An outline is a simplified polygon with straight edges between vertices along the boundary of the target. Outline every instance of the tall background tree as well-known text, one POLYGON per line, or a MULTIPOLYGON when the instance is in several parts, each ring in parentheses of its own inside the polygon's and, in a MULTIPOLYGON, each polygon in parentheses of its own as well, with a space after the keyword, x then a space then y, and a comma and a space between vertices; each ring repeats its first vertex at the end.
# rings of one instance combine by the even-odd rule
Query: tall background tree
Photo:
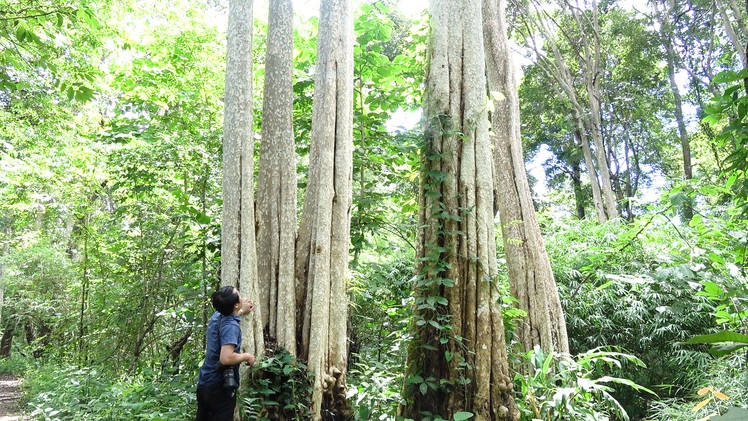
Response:
POLYGON ((546 175, 552 186, 567 182, 572 183, 577 215, 584 216, 583 207, 587 202, 592 204, 599 221, 609 220, 612 210, 606 203, 615 203, 617 212, 629 219, 633 219, 635 210, 631 200, 652 184, 653 177, 643 167, 652 167, 665 174, 677 163, 670 159, 673 147, 662 121, 671 110, 648 98, 668 97, 668 89, 659 60, 660 54, 658 37, 646 28, 644 19, 634 11, 611 4, 564 4, 564 8, 552 9, 534 1, 535 9, 516 6, 527 23, 513 28, 532 62, 526 69, 521 89, 525 110, 523 119, 534 122, 523 131, 533 150, 543 143, 552 153, 547 165, 546 175), (547 113, 530 112, 533 102, 542 97, 548 105, 547 113), (604 177, 591 176, 604 170, 609 176, 611 189, 608 193, 604 177), (580 172, 584 168, 590 175, 589 184, 580 181, 580 172), (557 95, 549 94, 548 85, 553 87, 557 95), (637 103, 629 98, 641 98, 637 103), (591 192, 592 200, 585 200, 591 192))
MULTIPOLYGON (((688 183, 693 177, 693 171, 691 159, 691 152, 689 134, 686 125, 686 120, 683 109, 684 103, 676 77, 676 72, 681 61, 675 48, 675 33, 676 21, 679 14, 679 2, 670 1, 660 5, 654 2, 654 13, 659 23, 661 40, 667 65, 667 74, 673 101, 675 115, 682 152, 683 179, 688 183)), ((686 220, 690 221, 693 216, 693 209, 689 199, 683 206, 683 215, 686 220)))
POLYGON ((495 179, 494 210, 499 212, 512 297, 516 298, 518 307, 528 315, 517 326, 518 341, 526 352, 537 346, 547 351, 569 352, 565 320, 556 284, 537 220, 525 166, 520 129, 519 100, 514 66, 508 40, 505 13, 506 2, 483 1, 483 25, 488 85, 493 104, 491 136, 494 142, 495 179))

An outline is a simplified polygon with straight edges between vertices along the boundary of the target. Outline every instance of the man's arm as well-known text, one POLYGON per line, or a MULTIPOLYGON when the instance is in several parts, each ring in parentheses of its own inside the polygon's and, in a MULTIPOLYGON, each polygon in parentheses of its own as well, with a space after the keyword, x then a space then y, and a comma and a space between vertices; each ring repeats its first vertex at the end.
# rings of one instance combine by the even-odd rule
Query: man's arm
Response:
POLYGON ((250 353, 234 353, 235 345, 231 344, 221 346, 220 357, 220 363, 225 366, 234 365, 246 361, 248 364, 253 365, 255 361, 255 356, 250 353))

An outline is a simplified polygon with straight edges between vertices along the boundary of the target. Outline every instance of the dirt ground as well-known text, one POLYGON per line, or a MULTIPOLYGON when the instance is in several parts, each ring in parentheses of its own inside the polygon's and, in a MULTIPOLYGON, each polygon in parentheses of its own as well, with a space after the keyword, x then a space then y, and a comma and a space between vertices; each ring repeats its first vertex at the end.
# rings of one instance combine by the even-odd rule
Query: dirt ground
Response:
POLYGON ((19 396, 20 398, 19 380, 9 375, 0 375, 0 421, 20 421, 25 419, 20 416, 20 412, 17 407, 19 396))

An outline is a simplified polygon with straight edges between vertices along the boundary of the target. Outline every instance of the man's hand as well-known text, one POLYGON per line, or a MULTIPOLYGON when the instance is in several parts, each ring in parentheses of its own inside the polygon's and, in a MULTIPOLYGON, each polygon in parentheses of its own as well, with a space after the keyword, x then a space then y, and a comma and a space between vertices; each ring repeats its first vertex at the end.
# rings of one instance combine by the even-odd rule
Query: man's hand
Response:
POLYGON ((242 314, 246 314, 254 310, 254 304, 251 300, 247 299, 248 300, 243 301, 240 309, 242 314))

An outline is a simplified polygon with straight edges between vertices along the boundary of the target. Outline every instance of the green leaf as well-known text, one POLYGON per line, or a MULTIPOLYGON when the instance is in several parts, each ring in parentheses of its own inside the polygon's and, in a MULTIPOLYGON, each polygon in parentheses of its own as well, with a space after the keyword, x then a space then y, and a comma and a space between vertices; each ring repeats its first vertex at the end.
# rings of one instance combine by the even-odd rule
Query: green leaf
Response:
POLYGON ((453 415, 453 420, 456 421, 460 421, 469 419, 473 417, 475 415, 473 414, 474 413, 461 411, 462 412, 458 412, 453 415))
POLYGON ((636 390, 640 391, 644 391, 653 395, 654 396, 659 396, 655 392, 628 379, 608 376, 604 376, 596 380, 599 383, 614 383, 626 385, 636 390))
POLYGON ((615 282, 613 281, 609 281, 595 288, 595 291, 599 291, 604 290, 611 286, 615 284, 615 282))
POLYGON ((737 179, 738 178, 738 174, 732 174, 734 175, 730 176, 725 185, 726 190, 727 189, 730 189, 737 179))
POLYGON ((688 195, 682 192, 678 192, 674 194, 672 194, 669 198, 671 203, 675 206, 680 206, 687 202, 689 199, 688 195))
POLYGON ((745 116, 747 111, 748 111, 745 103, 744 102, 740 102, 737 106, 738 115, 738 119, 742 121, 745 116))
POLYGON ((16 37, 19 42, 23 42, 25 40, 27 31, 26 30, 23 26, 19 26, 17 29, 16 33, 16 37))
POLYGON ((748 345, 748 335, 746 335, 730 331, 723 331, 718 333, 703 335, 699 335, 691 338, 683 343, 686 344, 714 344, 722 342, 736 342, 748 345))
POLYGON ((702 119, 703 123, 711 125, 716 125, 720 120, 720 116, 718 115, 711 114, 706 116, 702 119))
POLYGON ((94 91, 88 87, 82 86, 78 88, 78 89, 75 93, 75 99, 80 102, 87 102, 93 97, 94 91))
POLYGON ((717 74, 713 79, 713 83, 728 83, 736 81, 740 79, 738 73, 734 71, 728 70, 729 71, 724 71, 717 74))
POLYGON ((720 255, 715 253, 709 253, 709 259, 713 262, 717 263, 724 264, 726 263, 725 259, 720 255))
POLYGON ((717 300, 721 299, 721 298, 724 293, 723 289, 719 285, 711 281, 707 281, 702 284, 704 288, 703 290, 696 293, 697 296, 702 296, 706 297, 711 300, 717 300))

